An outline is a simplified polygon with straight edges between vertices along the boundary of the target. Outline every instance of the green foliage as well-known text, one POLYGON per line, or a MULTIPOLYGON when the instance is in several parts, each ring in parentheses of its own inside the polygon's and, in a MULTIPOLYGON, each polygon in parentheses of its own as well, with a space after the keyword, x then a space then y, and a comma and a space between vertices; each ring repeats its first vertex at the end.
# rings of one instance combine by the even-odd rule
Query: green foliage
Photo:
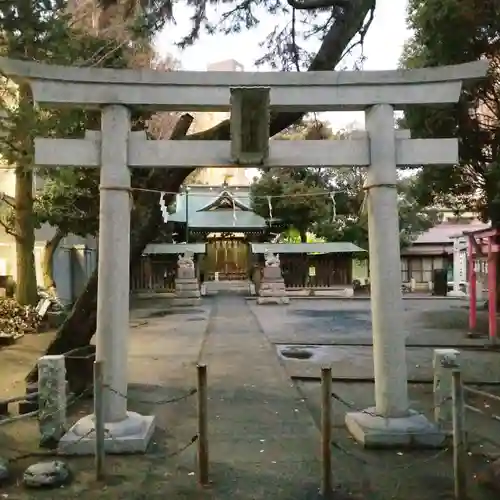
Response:
POLYGON ((37 228, 46 223, 58 228, 64 234, 74 234, 79 236, 96 235, 98 231, 99 205, 99 170, 82 169, 59 169, 46 178, 45 183, 40 195, 35 200, 34 208, 37 228))
MULTIPOLYGON (((5 36, 0 41, 0 54, 13 58, 36 60, 54 64, 127 68, 138 51, 146 52, 143 34, 133 33, 136 38, 133 45, 123 42, 131 37, 126 31, 116 38, 99 37, 78 24, 66 13, 67 1, 35 0, 4 0, 0 5, 0 29, 5 36)), ((0 79, 0 157, 8 166, 33 165, 32 147, 29 152, 30 158, 26 158, 26 137, 31 145, 35 136, 54 137, 82 137, 86 128, 99 128, 99 114, 76 109, 66 110, 42 110, 33 106, 29 100, 19 98, 17 85, 4 79, 0 79)), ((99 172, 91 169, 41 169, 36 173, 43 178, 43 188, 34 201, 35 227, 47 222, 65 233, 81 235, 96 233, 98 221, 98 186, 99 172)), ((13 220, 12 207, 3 205, 2 221, 13 231, 13 220)))
POLYGON ((312 223, 327 216, 329 209, 324 197, 325 187, 321 180, 321 175, 314 169, 273 169, 263 172, 258 181, 253 183, 251 187, 252 208, 258 214, 267 219, 278 219, 283 226, 297 229, 305 242, 306 234, 312 223), (269 195, 271 198, 271 211, 268 200, 269 195))
POLYGON ((444 205, 457 210, 478 210, 485 220, 491 220, 496 226, 500 225, 500 90, 498 86, 500 43, 500 3, 495 0, 410 0, 408 14, 408 27, 415 33, 405 48, 401 64, 408 68, 455 64, 486 58, 490 61, 490 72, 485 80, 466 88, 458 105, 446 108, 409 108, 405 113, 405 127, 410 128, 414 137, 459 137, 460 165, 444 169, 425 166, 419 174, 419 181, 415 187, 416 196, 419 203, 444 205))
MULTIPOLYGON (((338 191, 335 195, 336 216, 329 219, 319 221, 314 227, 314 232, 328 241, 343 241, 355 243, 362 248, 368 249, 368 224, 364 190, 365 172, 358 168, 347 167, 333 170, 332 181, 338 191)), ((399 179, 398 186, 398 195, 400 238, 400 243, 402 247, 408 246, 423 232, 434 226, 440 220, 437 210, 427 208, 419 203, 416 198, 414 178, 399 179)))
MULTIPOLYGON (((363 248, 368 248, 368 226, 365 205, 365 170, 354 167, 346 167, 331 169, 310 168, 304 169, 263 169, 261 176, 255 180, 251 187, 252 209, 266 219, 270 219, 269 201, 267 197, 271 197, 272 214, 273 222, 294 235, 294 229, 299 233, 304 243, 309 232, 327 241, 339 241, 352 242, 363 248)), ((399 198, 400 234, 402 246, 408 245, 424 231, 433 226, 438 220, 437 211, 426 209, 417 199, 417 186, 412 178, 400 179, 398 186, 399 198)), ((331 140, 347 136, 348 132, 343 131, 334 135, 327 125, 319 122, 306 120, 283 132, 277 139, 295 140, 306 139, 331 140)))

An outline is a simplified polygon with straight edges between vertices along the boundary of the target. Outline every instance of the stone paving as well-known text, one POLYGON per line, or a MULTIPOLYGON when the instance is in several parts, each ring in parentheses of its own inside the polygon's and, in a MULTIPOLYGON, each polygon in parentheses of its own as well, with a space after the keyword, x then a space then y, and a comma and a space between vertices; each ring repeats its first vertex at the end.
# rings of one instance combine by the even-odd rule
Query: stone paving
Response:
MULTIPOLYGON (((169 456, 188 442, 196 426, 196 410, 193 398, 175 405, 138 407, 142 411, 155 411, 160 429, 156 437, 157 449, 149 459, 151 463, 143 481, 144 488, 154 483, 155 490, 148 490, 148 498, 167 496, 178 499, 257 500, 270 499, 317 499, 320 482, 319 445, 319 384, 291 383, 288 362, 280 364, 274 342, 320 342, 327 338, 332 343, 346 337, 361 339, 367 352, 370 332, 368 303, 332 300, 306 301, 293 300, 290 306, 258 306, 237 296, 220 295, 205 300, 200 310, 155 319, 132 334, 130 373, 132 381, 144 384, 134 386, 131 396, 139 389, 142 397, 149 384, 154 383, 170 396, 182 394, 194 383, 194 365, 198 359, 208 364, 209 388, 210 476, 214 485, 203 491, 196 487, 194 446, 173 458, 169 456), (336 317, 334 335, 327 327, 332 310, 336 317)), ((352 441, 342 425, 347 406, 334 401, 334 447, 332 451, 335 483, 353 494, 334 498, 407 499, 447 498, 452 488, 452 464, 450 454, 362 451, 352 441)), ((405 303, 410 336, 422 345, 432 339, 437 330, 423 329, 418 321, 419 306, 439 311, 448 307, 446 303, 419 301, 420 305, 405 303)), ((334 382, 334 391, 357 408, 364 408, 373 403, 373 383, 334 382)), ((410 385, 411 405, 431 415, 432 385, 410 385)), ((371 360, 368 354, 358 364, 371 367, 371 360)), ((447 332, 439 332, 440 342, 447 337, 447 332)), ((475 493, 471 498, 491 498, 475 493)), ((350 364, 359 356, 354 350, 350 364)), ((450 334, 457 339, 461 338, 461 332, 450 334)), ((474 426, 486 425, 474 419, 474 426)), ((313 368, 319 373, 320 362, 313 368)), ((344 346, 355 350, 360 346, 344 346)))
MULTIPOLYGON (((316 499, 320 483, 319 432, 309 411, 279 362, 275 349, 268 341, 243 297, 222 295, 204 301, 198 312, 177 309, 175 314, 153 320, 132 334, 129 365, 129 373, 132 383, 131 400, 150 391, 152 400, 168 393, 173 397, 188 390, 194 381, 196 361, 206 363, 208 372, 210 465, 213 487, 203 493, 203 498, 263 500, 268 498, 291 499, 316 499)), ((176 493, 175 498, 192 498, 187 494, 196 490, 194 445, 174 459, 168 459, 168 454, 187 443, 196 429, 195 399, 177 404, 161 406, 136 405, 135 409, 156 414, 158 426, 166 432, 158 432, 155 438, 158 450, 145 482, 155 481, 157 488, 165 493, 176 493), (173 460, 178 464, 176 470, 170 472, 168 482, 158 470, 158 465, 173 460), (186 496, 177 497, 180 485, 186 496)))
MULTIPOLYGON (((100 498, 106 500, 117 498, 137 499, 216 500, 317 500, 320 483, 319 383, 291 382, 291 365, 278 357, 275 342, 317 343, 326 340, 335 348, 334 342, 347 338, 362 339, 363 346, 338 346, 344 348, 370 350, 368 302, 328 300, 308 301, 293 300, 290 306, 258 306, 242 297, 219 295, 204 299, 199 308, 177 308, 167 299, 141 301, 132 312, 129 369, 129 409, 157 416, 157 430, 147 456, 106 456, 107 477, 104 487, 93 480, 93 457, 69 461, 75 476, 73 484, 59 491, 37 492, 37 498, 64 499, 100 498), (196 396, 187 397, 175 403, 164 404, 165 400, 186 395, 196 382, 196 365, 200 360, 208 365, 210 470, 211 488, 201 489, 196 482, 196 445, 188 446, 196 432, 196 396)), ((386 499, 426 500, 430 498, 447 498, 452 486, 452 466, 450 454, 387 452, 361 450, 349 437, 342 422, 348 406, 333 400, 334 444, 332 452, 336 499, 386 499)), ((333 390, 354 408, 365 408, 373 403, 373 383, 334 381, 333 390)), ((413 408, 424 410, 430 417, 432 406, 432 385, 412 384, 409 389, 413 408)), ((30 421, 17 423, 17 433, 6 427, 8 444, 19 451, 27 448, 22 443, 27 436, 36 443, 36 430, 30 421)), ((2 490, 10 498, 26 500, 33 497, 19 493, 18 485, 2 490)), ((421 329, 418 322, 409 335, 432 338, 432 329, 421 329)), ((490 429, 483 417, 467 417, 473 428, 490 429)), ((418 310, 410 302, 408 319, 418 317, 418 310)), ((92 411, 90 400, 74 418, 92 411)), ((475 433, 478 449, 484 450, 484 442, 475 433)), ((350 355, 350 363, 357 363, 357 350, 350 355)), ((311 369, 318 374, 324 358, 311 369)), ((367 354, 360 364, 372 365, 367 354)), ((475 495, 470 497, 484 500, 492 497, 475 495)), ((433 302, 426 307, 441 311, 433 302)), ((20 468, 33 462, 20 462, 20 468)))
MULTIPOLYGON (((282 358, 291 376, 307 378, 318 377, 321 365, 332 365, 335 379, 342 380, 373 381, 372 339, 369 301, 354 300, 306 300, 294 299, 290 306, 279 309, 263 308, 250 301, 250 305, 260 324, 279 352, 291 348, 300 348, 312 354, 311 359, 282 358)), ((409 299, 404 301, 404 320, 401 326, 401 334, 407 338, 407 355, 408 375, 410 382, 431 382, 433 378, 433 349, 437 347, 452 347, 460 349, 465 382, 500 384, 499 360, 500 356, 497 352, 484 350, 484 339, 468 339, 462 329, 440 329, 425 322, 426 314, 450 316, 463 312, 463 304, 458 300, 409 299)))
MULTIPOLYGON (((312 300, 295 298, 290 305, 279 310, 257 307, 254 301, 249 301, 251 308, 256 314, 267 335, 274 344, 305 343, 353 345, 371 345, 372 340, 371 335, 370 300, 336 299, 322 299, 312 300)), ((466 331, 459 329, 439 329, 425 321, 426 313, 452 316, 463 312, 465 303, 456 299, 408 299, 404 300, 404 314, 400 333, 407 337, 407 345, 424 346, 428 345, 443 346, 483 346, 484 340, 465 338, 466 331)))

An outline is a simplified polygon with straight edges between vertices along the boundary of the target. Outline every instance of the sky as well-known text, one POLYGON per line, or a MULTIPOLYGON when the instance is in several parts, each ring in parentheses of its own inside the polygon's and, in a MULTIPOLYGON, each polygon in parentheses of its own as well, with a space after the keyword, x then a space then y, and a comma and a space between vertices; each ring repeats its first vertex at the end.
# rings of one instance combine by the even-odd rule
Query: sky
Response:
MULTIPOLYGON (((243 65, 246 71, 257 71, 253 62, 261 56, 260 42, 273 30, 276 23, 276 17, 266 14, 260 16, 260 25, 250 31, 245 31, 237 35, 202 35, 195 45, 182 51, 177 50, 174 43, 189 31, 190 23, 190 11, 186 9, 184 13, 175 12, 176 26, 168 25, 158 36, 155 42, 155 48, 160 55, 170 54, 179 59, 184 70, 205 71, 208 64, 228 59, 235 59, 243 65)), ((405 24, 407 0, 377 0, 374 20, 365 39, 364 54, 366 58, 363 69, 368 70, 383 70, 396 69, 404 43, 410 35, 405 24)), ((339 112, 337 113, 324 113, 319 117, 328 121, 334 130, 350 127, 364 128, 364 116, 362 112, 339 112)), ((347 67, 352 66, 352 61, 346 60, 347 67)), ((217 19, 217 14, 214 10, 213 19, 217 19)), ((310 47, 314 50, 314 41, 310 47)), ((270 70, 264 67, 259 70, 270 70)))

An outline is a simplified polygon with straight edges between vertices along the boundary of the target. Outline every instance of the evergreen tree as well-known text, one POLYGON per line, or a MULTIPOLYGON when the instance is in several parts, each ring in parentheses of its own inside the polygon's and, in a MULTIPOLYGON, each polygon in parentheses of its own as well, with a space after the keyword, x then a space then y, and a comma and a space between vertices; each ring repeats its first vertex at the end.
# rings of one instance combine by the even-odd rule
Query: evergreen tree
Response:
MULTIPOLYGON (((46 264, 51 261, 51 255, 62 237, 69 233, 82 235, 95 233, 96 222, 95 199, 98 195, 99 172, 79 169, 68 172, 58 169, 39 170, 38 174, 46 178, 44 195, 36 203, 33 191, 34 167, 34 138, 38 136, 52 136, 73 137, 81 135, 87 127, 98 124, 98 115, 77 110, 63 111, 41 111, 34 106, 29 86, 2 78, 0 82, 1 94, 0 104, 2 132, 0 142, 0 155, 4 163, 15 170, 15 195, 13 199, 3 196, 4 205, 0 222, 8 233, 14 236, 16 244, 16 265, 17 275, 16 298, 23 305, 37 303, 37 288, 34 257, 35 228, 46 222, 58 227, 54 237, 47 245, 46 264)), ((82 20, 88 18, 90 13, 77 12, 77 18, 68 10, 66 0, 4 0, 0 5, 0 54, 6 57, 58 64, 74 64, 123 68, 129 65, 133 55, 144 53, 135 46, 133 51, 124 42, 130 40, 130 31, 116 30, 104 38, 90 31, 82 20)), ((46 276, 46 284, 52 281, 46 276)))

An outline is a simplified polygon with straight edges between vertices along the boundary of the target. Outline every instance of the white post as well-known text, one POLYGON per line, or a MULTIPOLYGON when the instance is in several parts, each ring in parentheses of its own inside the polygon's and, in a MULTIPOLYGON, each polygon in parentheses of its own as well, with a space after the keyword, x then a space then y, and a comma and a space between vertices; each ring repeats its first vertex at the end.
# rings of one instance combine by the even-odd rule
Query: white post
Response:
POLYGON ((128 164, 128 140, 130 128, 130 111, 124 106, 114 105, 105 107, 102 112, 101 137, 101 158, 100 201, 98 283, 96 347, 96 361, 103 361, 104 370, 103 411, 105 422, 118 422, 127 418, 127 368, 129 317, 129 264, 130 242, 130 191, 131 182, 128 164))
POLYGON ((369 236, 369 256, 371 283, 371 300, 376 413, 385 417, 400 417, 408 414, 407 371, 405 345, 405 335, 402 327, 404 323, 402 317, 403 307, 401 287, 401 265, 397 192, 396 145, 393 107, 389 105, 375 105, 366 114, 366 126, 370 140, 370 151, 371 161, 366 180, 369 236))

